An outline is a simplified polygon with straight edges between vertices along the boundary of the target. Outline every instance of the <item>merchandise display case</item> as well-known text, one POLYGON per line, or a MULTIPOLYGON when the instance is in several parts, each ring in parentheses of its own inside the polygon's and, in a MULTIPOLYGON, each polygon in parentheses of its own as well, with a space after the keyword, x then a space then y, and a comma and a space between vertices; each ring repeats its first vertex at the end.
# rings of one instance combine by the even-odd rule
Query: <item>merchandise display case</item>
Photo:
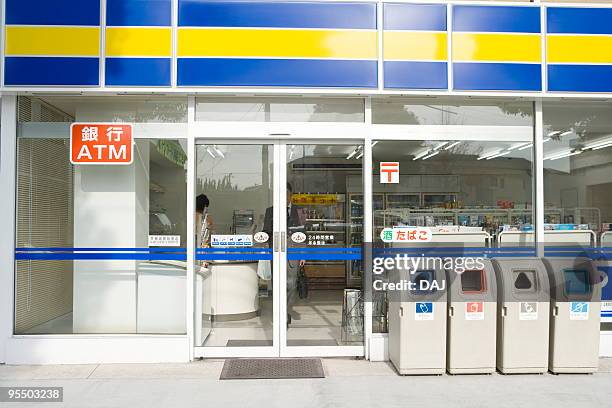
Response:
MULTIPOLYGON (((306 241, 303 245, 307 247, 347 247, 346 195, 341 194, 296 193, 293 197, 292 203, 299 207, 304 217, 304 231, 306 235, 306 241)), ((309 289, 344 289, 346 285, 346 261, 322 261, 312 260, 306 262, 304 268, 309 284, 309 289)))
MULTIPOLYGON (((363 239, 363 224, 364 220, 363 203, 363 194, 349 194, 349 198, 347 203, 349 216, 347 228, 348 232, 348 241, 350 247, 361 247, 363 239)), ((360 287, 363 274, 362 260, 352 260, 347 262, 347 286, 352 287, 360 287)), ((375 211, 384 209, 385 199, 384 194, 373 194, 373 207, 375 211)))

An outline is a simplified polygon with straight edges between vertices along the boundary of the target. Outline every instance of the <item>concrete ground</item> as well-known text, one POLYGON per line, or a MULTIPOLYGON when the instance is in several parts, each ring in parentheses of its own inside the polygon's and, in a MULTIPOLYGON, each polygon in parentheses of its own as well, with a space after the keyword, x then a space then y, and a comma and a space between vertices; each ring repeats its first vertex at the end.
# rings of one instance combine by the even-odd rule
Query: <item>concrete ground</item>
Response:
POLYGON ((464 407, 468 408, 529 407, 610 407, 612 403, 612 359, 601 359, 599 372, 593 375, 488 375, 399 377, 389 363, 374 363, 352 359, 323 359, 326 378, 302 380, 218 380, 223 364, 223 360, 208 360, 185 364, 115 364, 95 365, 13 366, 0 365, 0 387, 13 386, 64 386, 64 403, 0 403, 2 407, 42 407, 46 406, 83 407, 147 407, 239 407, 292 407, 352 407, 464 407))

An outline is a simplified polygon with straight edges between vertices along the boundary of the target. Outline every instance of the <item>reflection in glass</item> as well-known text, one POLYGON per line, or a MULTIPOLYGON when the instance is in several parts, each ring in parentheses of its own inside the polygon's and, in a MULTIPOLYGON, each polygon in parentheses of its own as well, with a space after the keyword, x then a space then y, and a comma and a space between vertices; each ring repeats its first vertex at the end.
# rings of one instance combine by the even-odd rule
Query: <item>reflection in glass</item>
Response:
POLYGON ((533 126, 533 103, 526 101, 515 101, 511 100, 505 101, 490 99, 477 99, 473 100, 442 98, 432 98, 424 99, 413 98, 409 99, 374 99, 372 105, 372 120, 374 124, 434 125, 465 125, 533 126))
POLYGON ((545 126, 544 143, 544 179, 545 205, 548 212, 554 212, 557 216, 545 218, 546 242, 552 244, 591 246, 595 242, 594 235, 603 246, 612 246, 612 167, 612 104, 608 102, 566 102, 544 102, 543 113, 545 126))
POLYGON ((315 145, 287 145, 288 214, 287 267, 286 265, 288 322, 287 329, 287 346, 330 346, 363 344, 363 311, 361 249, 363 229, 363 197, 362 164, 363 149, 361 145, 328 145, 319 144, 315 145), (306 238, 302 241, 295 238, 300 232, 306 238))
MULTIPOLYGON (((196 322, 196 344, 211 347, 273 346, 273 283, 272 279, 273 199, 273 145, 197 145, 196 150, 197 163, 196 172, 196 196, 206 195, 209 203, 205 211, 211 240, 198 240, 196 275, 196 315, 202 318, 196 322), (254 236, 260 236, 263 231, 267 237, 257 242, 252 241, 254 236), (244 245, 238 246, 239 239, 244 245)), ((200 213, 196 218, 196 233, 202 229, 200 213)))

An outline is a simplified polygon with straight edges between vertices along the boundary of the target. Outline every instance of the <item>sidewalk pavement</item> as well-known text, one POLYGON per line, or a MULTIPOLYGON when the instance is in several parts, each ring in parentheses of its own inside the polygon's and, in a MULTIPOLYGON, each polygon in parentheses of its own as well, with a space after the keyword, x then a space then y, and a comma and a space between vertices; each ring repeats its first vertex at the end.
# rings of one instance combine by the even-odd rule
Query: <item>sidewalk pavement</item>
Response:
POLYGON ((0 403, 2 407, 35 407, 56 406, 82 408, 89 407, 119 408, 124 407, 221 407, 225 408, 268 407, 296 408, 301 407, 403 407, 459 407, 464 408, 535 407, 609 407, 612 402, 612 359, 601 359, 599 372, 592 375, 503 375, 421 376, 399 377, 389 363, 340 358, 323 359, 326 379, 234 380, 222 381, 218 380, 223 364, 223 360, 207 360, 181 364, 111 364, 89 365, 23 366, 0 365, 0 386, 64 386, 64 403, 0 403))

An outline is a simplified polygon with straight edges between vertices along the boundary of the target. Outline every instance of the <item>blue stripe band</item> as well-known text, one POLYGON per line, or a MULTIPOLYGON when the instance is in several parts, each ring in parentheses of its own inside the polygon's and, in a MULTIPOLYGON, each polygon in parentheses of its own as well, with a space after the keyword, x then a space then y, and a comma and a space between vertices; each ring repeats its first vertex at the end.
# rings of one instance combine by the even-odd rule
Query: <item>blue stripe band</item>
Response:
POLYGON ((540 91, 542 86, 541 73, 541 64, 502 63, 453 63, 453 81, 454 89, 459 90, 481 90, 514 91, 540 91))
POLYGON ((106 70, 105 81, 108 86, 171 86, 171 58, 106 58, 105 63, 106 70))
POLYGON ((187 248, 166 247, 140 248, 123 248, 81 247, 19 247, 15 248, 15 252, 174 252, 185 253, 187 248))
POLYGON ((171 0, 106 0, 106 22, 107 26, 171 26, 172 22, 171 17, 171 0))
POLYGON ((299 87, 332 87, 373 88, 377 87, 377 61, 308 60, 302 59, 244 59, 222 58, 178 58, 178 86, 276 86, 299 87))
POLYGON ((540 7, 500 6, 473 6, 453 5, 453 31, 476 32, 511 32, 534 33, 540 33, 540 7))
POLYGON ((228 253, 232 252, 249 253, 272 253, 272 248, 198 248, 195 253, 228 253))
POLYGON ((584 92, 612 92, 612 65, 548 65, 548 91, 584 92))
POLYGON ((357 247, 336 247, 332 248, 318 247, 302 247, 298 248, 292 247, 294 248, 288 248, 288 253, 319 253, 334 252, 339 253, 337 252, 348 253, 360 253, 362 252, 361 248, 357 247))
POLYGON ((236 261, 250 261, 269 260, 273 260, 273 255, 269 254, 213 254, 196 254, 196 260, 223 261, 235 260, 236 261))
POLYGON ((588 34, 612 34, 612 8, 579 8, 547 7, 547 33, 565 33, 588 34))
POLYGON ((100 260, 173 260, 186 261, 187 258, 185 254, 176 254, 170 253, 166 254, 162 253, 82 253, 29 253, 19 253, 15 254, 15 260, 100 260))
POLYGON ((320 28, 339 28, 376 29, 376 5, 372 3, 329 2, 251 2, 196 0, 179 0, 179 26, 224 27, 320 28))
POLYGON ((447 31, 447 6, 443 4, 396 4, 384 3, 384 22, 383 26, 385 30, 414 30, 443 31, 447 31))
POLYGON ((423 62, 401 61, 384 61, 384 84, 385 88, 398 89, 448 89, 447 62, 423 62))
POLYGON ((323 253, 319 254, 287 254, 287 260, 318 260, 322 261, 341 260, 360 260, 362 259, 360 254, 332 254, 323 253))
POLYGON ((99 84, 99 58, 58 57, 5 57, 5 85, 70 85, 93 86, 99 84))
POLYGON ((6 24, 41 25, 91 25, 95 26, 100 24, 100 0, 6 0, 5 20, 6 24))

